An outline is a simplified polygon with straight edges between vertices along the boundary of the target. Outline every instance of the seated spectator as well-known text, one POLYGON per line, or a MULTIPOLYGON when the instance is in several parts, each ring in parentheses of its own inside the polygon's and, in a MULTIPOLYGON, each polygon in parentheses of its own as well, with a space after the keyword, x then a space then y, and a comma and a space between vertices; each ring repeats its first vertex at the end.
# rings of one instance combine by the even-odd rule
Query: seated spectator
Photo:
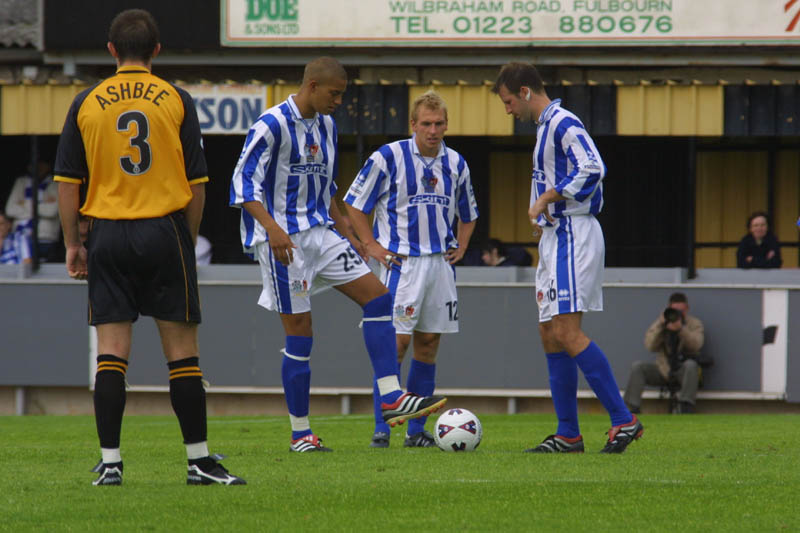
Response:
POLYGON ((704 343, 704 325, 698 318, 688 314, 689 308, 688 299, 684 293, 676 292, 670 296, 668 306, 651 325, 645 333, 644 344, 649 351, 657 353, 655 362, 634 361, 625 391, 624 400, 631 413, 640 413, 642 393, 646 385, 677 389, 677 413, 682 414, 694 413, 701 366, 710 366, 710 357, 700 361, 700 351, 704 343))
MULTIPOLYGON (((38 198, 38 254, 40 258, 47 258, 51 248, 58 243, 60 236, 60 223, 58 215, 58 185, 53 180, 50 163, 40 160, 36 169, 40 180, 36 197, 38 198)), ((33 179, 30 174, 18 177, 13 186, 5 206, 5 211, 7 215, 15 220, 14 231, 22 229, 27 232, 29 239, 33 238, 33 211, 32 207, 33 191, 33 179)))
POLYGON ((766 269, 773 268, 781 268, 782 262, 779 245, 776 236, 769 230, 768 215, 763 212, 755 212, 749 218, 747 224, 749 234, 741 240, 737 253, 737 267, 745 269, 756 268, 766 269))
POLYGON ((17 230, 13 230, 13 219, 0 212, 0 264, 9 264, 32 263, 32 255, 30 241, 23 229, 17 230))
POLYGON ((497 239, 489 239, 483 249, 481 258, 485 266, 531 266, 532 262, 532 257, 524 248, 516 246, 507 246, 497 239))

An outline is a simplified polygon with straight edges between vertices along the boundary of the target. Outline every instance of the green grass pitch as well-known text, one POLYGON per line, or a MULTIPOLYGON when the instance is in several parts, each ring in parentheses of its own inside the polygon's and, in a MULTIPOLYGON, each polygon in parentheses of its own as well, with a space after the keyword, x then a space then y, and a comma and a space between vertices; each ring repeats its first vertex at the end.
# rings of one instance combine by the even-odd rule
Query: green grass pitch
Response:
POLYGON ((97 476, 88 471, 100 457, 92 417, 0 417, 0 530, 5 531, 542 531, 800 531, 800 415, 707 415, 677 416, 644 414, 645 434, 622 455, 600 455, 609 421, 601 415, 582 415, 582 430, 588 452, 582 455, 538 455, 521 453, 554 429, 553 415, 481 415, 485 438, 476 452, 447 454, 436 449, 402 449, 402 429, 395 428, 389 450, 373 450, 367 446, 373 425, 368 415, 312 417, 312 427, 336 452, 332 454, 290 454, 288 417, 221 417, 209 419, 210 451, 229 455, 223 464, 249 482, 245 487, 185 486, 185 455, 176 419, 169 417, 126 417, 123 427, 124 486, 95 488, 90 482, 97 476))

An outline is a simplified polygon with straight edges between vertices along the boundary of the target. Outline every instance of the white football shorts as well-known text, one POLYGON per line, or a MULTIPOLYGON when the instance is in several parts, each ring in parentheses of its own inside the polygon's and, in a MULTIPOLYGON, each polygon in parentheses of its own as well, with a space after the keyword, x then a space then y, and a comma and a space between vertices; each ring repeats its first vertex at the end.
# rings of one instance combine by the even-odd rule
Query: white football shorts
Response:
POLYGON ((256 256, 260 264, 263 286, 258 304, 269 310, 275 310, 284 314, 296 314, 311 311, 310 296, 325 289, 355 280, 371 272, 364 261, 352 248, 349 242, 331 227, 315 226, 309 229, 290 235, 291 240, 298 247, 293 250, 293 261, 287 266, 283 266, 273 255, 268 242, 257 245, 256 256))
POLYGON ((543 232, 538 248, 540 257, 536 275, 536 298, 539 308, 539 322, 547 322, 555 315, 579 312, 602 311, 603 307, 602 288, 605 250, 603 233, 599 223, 593 215, 577 215, 556 219, 556 226, 542 228, 543 232))
POLYGON ((413 330, 428 333, 458 333, 458 306, 454 269, 446 260, 443 254, 432 254, 417 257, 411 256, 400 260, 402 265, 388 269, 381 264, 379 276, 381 280, 389 289, 393 296, 393 321, 397 334, 412 334, 413 330))

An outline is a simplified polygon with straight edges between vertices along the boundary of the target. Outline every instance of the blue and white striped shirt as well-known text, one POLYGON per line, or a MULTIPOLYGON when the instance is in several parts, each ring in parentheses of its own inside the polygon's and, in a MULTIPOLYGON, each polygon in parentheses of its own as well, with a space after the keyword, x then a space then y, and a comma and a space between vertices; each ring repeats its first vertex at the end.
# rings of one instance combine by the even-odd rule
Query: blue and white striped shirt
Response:
POLYGON ((456 213, 462 222, 470 222, 478 218, 478 212, 467 163, 460 154, 441 143, 438 155, 432 159, 421 156, 414 137, 384 145, 369 158, 350 187, 345 198, 346 203, 366 213, 376 210, 373 228, 374 237, 382 246, 391 252, 403 255, 416 256, 439 253, 459 246, 452 230, 456 213))
MULTIPOLYGON (((229 205, 239 207, 245 202, 260 201, 282 229, 291 235, 318 225, 333 225, 328 209, 336 190, 335 179, 338 171, 337 132, 332 116, 318 114, 312 119, 303 119, 291 95, 286 101, 265 111, 253 125, 249 131, 233 175, 230 190, 229 205)), ((240 227, 241 239, 245 252, 252 253, 254 245, 269 241, 266 231, 246 210, 242 209, 240 227)))
POLYGON ((32 248, 31 241, 26 231, 22 229, 18 229, 11 232, 7 235, 3 241, 0 253, 0 264, 19 264, 32 257, 32 248))
MULTIPOLYGON (((581 121, 572 113, 560 106, 561 99, 556 99, 543 111, 538 121, 536 146, 533 155, 533 167, 530 206, 547 190, 554 189, 568 199, 551 203, 548 207, 550 215, 557 218, 574 215, 599 214, 603 205, 603 190, 602 181, 606 173, 606 169, 598 150, 581 121)), ((552 226, 542 214, 537 223, 541 226, 552 226)))

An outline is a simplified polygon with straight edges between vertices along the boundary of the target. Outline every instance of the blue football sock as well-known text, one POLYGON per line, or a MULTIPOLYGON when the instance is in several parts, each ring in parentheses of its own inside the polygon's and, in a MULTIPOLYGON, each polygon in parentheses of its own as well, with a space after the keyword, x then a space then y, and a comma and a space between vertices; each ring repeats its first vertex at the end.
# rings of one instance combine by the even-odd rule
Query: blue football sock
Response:
MULTIPOLYGON (((436 365, 422 362, 412 358, 410 366, 407 383, 407 390, 421 396, 429 396, 433 394, 435 387, 435 375, 436 365)), ((427 417, 420 417, 408 421, 407 432, 408 435, 413 435, 424 430, 424 427, 427 417)))
MULTIPOLYGON (((377 380, 373 379, 373 402, 375 422, 375 427, 374 432, 379 432, 390 433, 390 426, 384 422, 381 405, 382 401, 379 389, 377 384, 377 380)), ((399 376, 401 366, 398 361, 398 374, 399 376)))
POLYGON ((633 420, 633 416, 627 408, 620 394, 619 389, 606 356, 594 342, 590 342, 589 346, 574 358, 595 394, 609 413, 612 426, 625 424, 633 420))
MULTIPOLYGON (((397 379, 397 359, 396 334, 392 319, 392 296, 389 292, 372 300, 363 306, 364 313, 362 330, 366 346, 373 368, 376 380, 393 376, 397 379)), ((392 403, 403 393, 399 388, 399 378, 398 381, 398 389, 387 391, 381 395, 381 402, 392 403)))
POLYGON ((569 438, 574 438, 580 435, 577 404, 578 368, 576 362, 563 350, 562 352, 546 354, 549 373, 549 379, 552 399, 558 420, 557 435, 569 438))
MULTIPOLYGON (((312 338, 300 336, 287 336, 282 366, 282 378, 287 406, 290 414, 295 417, 307 417, 309 412, 310 376, 311 372, 309 363, 312 344, 312 338)), ((293 432, 292 438, 296 439, 311 433, 310 429, 293 432)))
POLYGON ((375 427, 374 431, 375 433, 379 432, 390 433, 390 428, 383 418, 381 404, 382 402, 380 393, 378 388, 377 381, 373 380, 373 402, 375 423, 375 427))

